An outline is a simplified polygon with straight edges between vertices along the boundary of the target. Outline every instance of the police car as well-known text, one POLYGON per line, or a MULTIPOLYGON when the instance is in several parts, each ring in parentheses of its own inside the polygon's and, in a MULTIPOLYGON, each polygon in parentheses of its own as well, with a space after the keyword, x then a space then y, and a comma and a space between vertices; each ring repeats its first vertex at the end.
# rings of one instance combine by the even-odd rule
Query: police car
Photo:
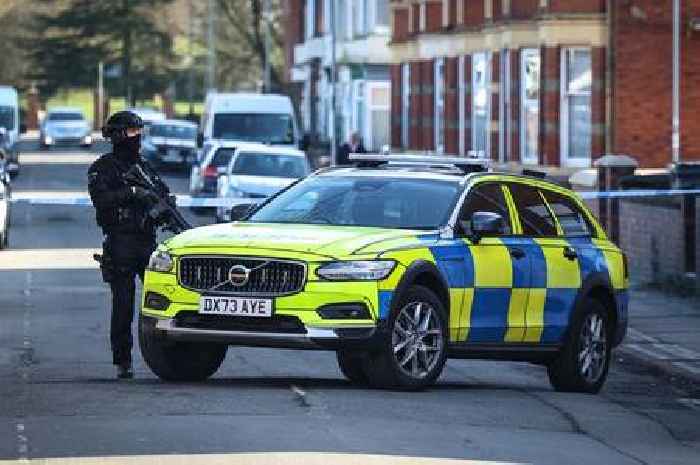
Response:
POLYGON ((202 380, 214 374, 223 361, 229 345, 336 350, 340 370, 351 381, 381 388, 420 389, 435 383, 448 357, 527 361, 546 366, 551 383, 556 390, 594 393, 600 391, 610 366, 611 350, 623 340, 627 326, 628 278, 626 260, 576 194, 556 184, 534 177, 486 171, 481 163, 458 158, 357 155, 358 166, 326 169, 308 176, 260 205, 245 221, 195 228, 165 241, 152 256, 146 273, 139 336, 144 359, 155 374, 166 380, 202 380))

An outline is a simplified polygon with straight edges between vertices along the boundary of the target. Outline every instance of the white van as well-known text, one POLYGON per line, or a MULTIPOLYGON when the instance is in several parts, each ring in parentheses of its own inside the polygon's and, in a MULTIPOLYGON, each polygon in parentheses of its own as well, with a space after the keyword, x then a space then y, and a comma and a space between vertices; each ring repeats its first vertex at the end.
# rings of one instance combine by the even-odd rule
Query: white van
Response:
POLYGON ((236 93, 211 93, 207 95, 201 122, 200 146, 207 141, 211 140, 247 143, 253 142, 297 148, 299 140, 299 136, 294 111, 291 100, 288 96, 272 94, 236 93))
POLYGON ((17 91, 13 87, 5 86, 0 86, 0 128, 5 128, 4 134, 0 142, 3 146, 8 155, 8 171, 15 174, 19 169, 17 144, 19 140, 20 132, 19 109, 19 100, 17 91))

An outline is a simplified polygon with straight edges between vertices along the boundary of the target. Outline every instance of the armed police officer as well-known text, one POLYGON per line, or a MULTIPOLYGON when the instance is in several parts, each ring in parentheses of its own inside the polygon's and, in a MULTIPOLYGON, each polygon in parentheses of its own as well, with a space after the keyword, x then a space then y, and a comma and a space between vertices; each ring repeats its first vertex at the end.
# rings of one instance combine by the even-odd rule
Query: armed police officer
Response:
POLYGON ((140 117, 130 111, 120 111, 111 116, 102 130, 103 136, 111 141, 113 151, 102 156, 91 165, 88 171, 88 185, 89 193, 96 211, 96 219, 104 234, 103 253, 100 261, 104 280, 110 284, 112 296, 112 308, 110 338, 114 363, 117 367, 117 378, 132 378, 133 374, 131 353, 133 344, 132 333, 136 275, 143 281, 145 268, 156 245, 156 231, 159 224, 150 212, 159 199, 153 189, 146 188, 130 181, 130 175, 133 171, 149 173, 149 181, 162 193, 168 194, 167 187, 139 155, 143 123, 140 117))

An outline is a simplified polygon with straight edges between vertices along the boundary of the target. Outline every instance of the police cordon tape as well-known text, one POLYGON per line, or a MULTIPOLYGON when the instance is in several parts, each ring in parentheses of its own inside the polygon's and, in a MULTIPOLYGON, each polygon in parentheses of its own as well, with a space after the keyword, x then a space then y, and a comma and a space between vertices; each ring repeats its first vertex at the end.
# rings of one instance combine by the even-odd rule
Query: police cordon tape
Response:
MULTIPOLYGON (((695 196, 700 195, 700 189, 670 189, 668 190, 637 190, 615 191, 593 191, 577 192, 580 197, 585 200, 645 197, 662 197, 691 195, 695 196)), ((89 206, 93 205, 88 195, 50 197, 45 195, 25 194, 20 192, 13 195, 11 199, 12 203, 27 203, 33 205, 52 205, 89 206)), ((241 204, 256 204, 262 202, 266 199, 258 198, 254 199, 248 198, 204 198, 187 195, 176 195, 176 206, 183 207, 231 207, 241 204)))

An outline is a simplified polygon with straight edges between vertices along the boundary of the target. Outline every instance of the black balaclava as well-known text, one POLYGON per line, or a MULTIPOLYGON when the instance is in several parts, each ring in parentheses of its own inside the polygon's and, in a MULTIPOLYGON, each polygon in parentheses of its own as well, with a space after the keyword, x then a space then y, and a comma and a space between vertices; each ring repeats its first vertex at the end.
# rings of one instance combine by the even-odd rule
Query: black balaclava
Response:
POLYGON ((141 144, 141 134, 138 135, 124 138, 117 143, 113 145, 114 153, 119 159, 127 163, 132 164, 136 163, 139 159, 139 155, 141 144))

